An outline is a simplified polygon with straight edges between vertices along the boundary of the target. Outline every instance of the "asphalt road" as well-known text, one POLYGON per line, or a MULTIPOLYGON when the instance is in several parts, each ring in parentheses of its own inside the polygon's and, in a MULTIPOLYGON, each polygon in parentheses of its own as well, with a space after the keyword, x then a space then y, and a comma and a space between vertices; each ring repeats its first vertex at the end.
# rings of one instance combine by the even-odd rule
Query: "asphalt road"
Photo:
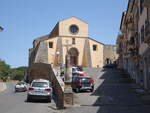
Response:
POLYGON ((131 87, 131 84, 129 80, 128 82, 128 79, 123 77, 117 70, 113 69, 108 69, 104 70, 96 68, 95 69, 87 68, 84 70, 90 74, 90 75, 94 77, 95 81, 95 89, 93 93, 89 92, 85 92, 77 93, 75 95, 75 106, 72 108, 65 110, 64 113, 150 113, 150 104, 144 104, 140 97, 135 93, 131 87))
POLYGON ((7 90, 3 91, 5 92, 0 93, 0 113, 53 113, 52 108, 56 109, 55 108, 55 105, 53 101, 51 102, 53 103, 49 103, 42 101, 30 102, 26 102, 26 98, 27 96, 26 92, 16 93, 14 91, 14 84, 12 83, 7 83, 7 90))
POLYGON ((95 88, 94 92, 85 92, 75 93, 74 96, 74 100, 75 104, 74 107, 63 110, 56 110, 55 104, 52 100, 52 103, 40 102, 26 102, 26 92, 18 93, 14 93, 14 84, 10 83, 6 83, 8 88, 4 92, 0 93, 0 113, 150 113, 150 104, 144 104, 141 100, 139 96, 134 92, 133 91, 131 87, 131 83, 127 81, 126 80, 117 70, 110 69, 106 70, 103 70, 99 68, 91 69, 92 68, 87 68, 84 70, 90 74, 90 75, 94 77, 95 81, 95 88))

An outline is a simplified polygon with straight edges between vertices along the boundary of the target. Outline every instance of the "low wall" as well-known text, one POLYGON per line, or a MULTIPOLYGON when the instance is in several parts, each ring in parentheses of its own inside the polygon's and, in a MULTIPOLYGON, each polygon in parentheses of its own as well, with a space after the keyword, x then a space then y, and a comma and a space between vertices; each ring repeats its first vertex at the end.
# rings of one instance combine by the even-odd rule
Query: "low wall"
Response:
POLYGON ((58 109, 63 109, 64 107, 64 88, 65 84, 64 83, 59 75, 57 75, 58 70, 54 68, 51 68, 51 71, 53 72, 51 72, 53 76, 52 77, 52 82, 54 90, 54 93, 56 97, 56 101, 55 99, 56 102, 56 105, 58 109))

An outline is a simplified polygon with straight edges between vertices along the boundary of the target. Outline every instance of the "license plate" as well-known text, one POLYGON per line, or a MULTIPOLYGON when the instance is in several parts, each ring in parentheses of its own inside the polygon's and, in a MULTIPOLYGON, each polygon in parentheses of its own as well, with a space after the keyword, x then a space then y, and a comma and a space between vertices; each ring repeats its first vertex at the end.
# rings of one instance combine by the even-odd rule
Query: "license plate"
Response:
POLYGON ((40 89, 36 89, 35 92, 42 92, 42 90, 40 89))

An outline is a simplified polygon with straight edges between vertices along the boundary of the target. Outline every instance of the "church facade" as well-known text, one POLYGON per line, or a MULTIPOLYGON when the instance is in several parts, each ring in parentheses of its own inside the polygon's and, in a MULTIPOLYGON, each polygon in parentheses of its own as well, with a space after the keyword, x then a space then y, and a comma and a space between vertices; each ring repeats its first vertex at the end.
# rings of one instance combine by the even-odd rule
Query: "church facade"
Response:
POLYGON ((39 62, 51 64, 55 65, 66 64, 66 61, 68 58, 70 65, 79 65, 85 67, 102 67, 104 64, 103 57, 104 57, 103 53, 104 49, 104 44, 93 39, 89 37, 88 32, 88 24, 78 18, 74 17, 70 17, 61 21, 59 21, 51 32, 51 33, 42 37, 38 38, 33 41, 33 48, 29 49, 29 66, 33 64, 31 63, 39 63, 39 62))

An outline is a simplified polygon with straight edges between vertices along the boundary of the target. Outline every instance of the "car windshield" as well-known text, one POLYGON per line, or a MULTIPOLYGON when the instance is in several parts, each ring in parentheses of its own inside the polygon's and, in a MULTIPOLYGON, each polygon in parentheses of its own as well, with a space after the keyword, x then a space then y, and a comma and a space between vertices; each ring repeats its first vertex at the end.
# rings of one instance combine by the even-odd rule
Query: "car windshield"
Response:
POLYGON ((83 79, 82 77, 82 83, 91 83, 91 79, 89 78, 84 77, 83 79))
POLYGON ((48 87, 48 83, 46 82, 33 82, 32 85, 32 87, 48 87))
POLYGON ((76 71, 77 69, 76 68, 72 68, 72 71, 76 71))

